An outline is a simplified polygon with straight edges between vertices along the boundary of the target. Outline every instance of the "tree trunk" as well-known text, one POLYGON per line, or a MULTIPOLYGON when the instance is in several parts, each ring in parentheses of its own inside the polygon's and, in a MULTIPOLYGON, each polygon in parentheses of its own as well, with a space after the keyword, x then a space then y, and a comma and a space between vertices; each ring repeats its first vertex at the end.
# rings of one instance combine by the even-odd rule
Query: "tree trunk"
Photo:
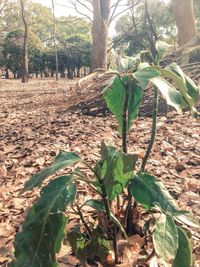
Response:
POLYGON ((56 41, 56 24, 55 13, 54 0, 52 0, 52 4, 53 18, 53 35, 54 51, 55 55, 56 67, 56 81, 58 81, 58 55, 56 41))
POLYGON ((85 66, 83 70, 84 72, 83 76, 84 74, 84 78, 87 74, 87 70, 85 66))
POLYGON ((110 6, 110 0, 93 0, 93 16, 92 37, 93 41, 92 48, 91 69, 100 68, 107 69, 107 55, 108 35, 109 24, 110 6))
POLYGON ((28 82, 28 25, 27 20, 25 14, 24 1, 22 0, 20 0, 22 16, 22 18, 24 26, 24 35, 23 52, 23 57, 22 78, 22 83, 24 83, 28 82))
POLYGON ((69 79, 73 79, 73 71, 69 68, 67 68, 67 78, 69 79))
POLYGON ((77 67, 77 76, 75 77, 80 78, 81 74, 80 76, 80 67, 77 67))
POLYGON ((180 46, 184 46, 186 44, 194 38, 197 32, 195 24, 195 17, 194 13, 193 0, 172 0, 171 2, 171 6, 173 11, 176 22, 176 23, 178 30, 178 42, 180 46))
POLYGON ((5 79, 9 79, 9 72, 7 68, 6 67, 5 73, 6 71, 5 78, 5 79))

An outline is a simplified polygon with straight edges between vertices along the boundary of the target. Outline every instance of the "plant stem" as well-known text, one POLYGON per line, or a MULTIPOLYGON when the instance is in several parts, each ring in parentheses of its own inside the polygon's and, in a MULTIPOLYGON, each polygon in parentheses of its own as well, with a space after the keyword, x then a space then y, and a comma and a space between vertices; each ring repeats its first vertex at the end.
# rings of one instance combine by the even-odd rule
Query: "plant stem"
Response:
POLYGON ((131 83, 130 81, 124 88, 125 90, 125 98, 124 103, 123 114, 122 131, 122 151, 125 153, 127 153, 127 134, 128 118, 128 102, 129 94, 129 90, 131 83))
MULTIPOLYGON (((122 83, 123 86, 125 91, 125 96, 123 112, 122 120, 123 118, 122 127, 122 151, 125 153, 127 153, 127 133, 128 111, 128 102, 129 94, 129 90, 131 83, 130 81, 128 84, 126 84, 122 83)), ((120 203, 119 196, 117 196, 117 208, 119 211, 120 207, 120 203)))
POLYGON ((108 222, 111 221, 111 215, 110 204, 108 198, 106 187, 104 183, 104 180, 103 179, 94 168, 91 167, 88 163, 84 161, 83 163, 94 173, 97 178, 99 182, 102 193, 101 196, 103 200, 106 212, 106 214, 108 222))
MULTIPOLYGON (((115 257, 115 263, 117 264, 119 261, 119 254, 117 241, 116 228, 114 227, 112 227, 112 223, 113 221, 111 215, 111 210, 110 205, 106 188, 104 181, 104 180, 95 169, 90 166, 87 162, 83 161, 84 164, 94 173, 97 178, 99 182, 100 187, 102 192, 102 194, 100 194, 104 203, 104 207, 105 207, 107 221, 108 227, 109 228, 108 231, 109 232, 111 226, 112 233, 112 238, 113 246, 115 257)), ((109 235, 108 238, 109 240, 109 235)))
MULTIPOLYGON (((122 133, 122 150, 125 154, 126 153, 128 152, 127 141, 128 123, 128 106, 129 94, 130 88, 132 84, 132 81, 128 81, 130 82, 124 87, 125 91, 125 98, 123 112, 123 116, 122 133)), ((125 224, 126 230, 129 230, 130 228, 129 220, 128 220, 130 212, 131 204, 132 200, 132 196, 130 188, 130 186, 128 186, 128 202, 127 207, 125 213, 125 224)))
MULTIPOLYGON (((115 257, 115 263, 117 264, 119 261, 119 254, 117 240, 116 230, 115 226, 112 226, 112 223, 111 210, 109 201, 105 184, 103 178, 94 170, 92 171, 94 171, 97 178, 99 182, 102 192, 102 197, 104 204, 106 212, 107 221, 108 227, 108 233, 111 228, 112 232, 112 238, 113 246, 115 257)), ((108 238, 109 240, 109 235, 108 238)))
POLYGON ((156 133, 157 119, 158 101, 158 92, 157 88, 154 87, 154 94, 153 107, 152 118, 153 118, 152 122, 151 135, 147 150, 146 151, 144 158, 142 162, 141 168, 141 172, 144 173, 146 165, 147 162, 152 150, 155 139, 156 133))
POLYGON ((113 228, 113 247, 115 255, 115 263, 118 264, 119 262, 119 250, 117 240, 117 233, 115 225, 113 228))
POLYGON ((90 236, 91 236, 91 232, 90 229, 85 220, 80 207, 76 204, 77 212, 80 217, 81 220, 87 231, 89 235, 90 236))

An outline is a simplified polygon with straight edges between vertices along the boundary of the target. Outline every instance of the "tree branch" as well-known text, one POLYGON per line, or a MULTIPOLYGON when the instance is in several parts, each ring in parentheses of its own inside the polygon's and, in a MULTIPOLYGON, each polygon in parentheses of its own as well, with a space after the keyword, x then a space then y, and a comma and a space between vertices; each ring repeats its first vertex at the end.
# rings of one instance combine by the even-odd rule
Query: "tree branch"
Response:
POLYGON ((2 12, 5 7, 8 3, 9 0, 5 0, 5 2, 3 1, 0 2, 0 14, 2 12))
POLYGON ((85 8, 92 13, 93 13, 92 9, 90 9, 87 5, 83 4, 80 0, 76 0, 77 2, 78 3, 84 7, 85 8))
POLYGON ((72 1, 72 6, 73 4, 74 8, 78 14, 79 14, 88 19, 92 22, 92 19, 87 15, 79 11, 76 4, 73 2, 72 1))
POLYGON ((111 10, 113 7, 113 10, 109 20, 109 24, 112 22, 114 14, 115 14, 117 7, 119 4, 121 0, 118 0, 112 7, 111 5, 111 10))

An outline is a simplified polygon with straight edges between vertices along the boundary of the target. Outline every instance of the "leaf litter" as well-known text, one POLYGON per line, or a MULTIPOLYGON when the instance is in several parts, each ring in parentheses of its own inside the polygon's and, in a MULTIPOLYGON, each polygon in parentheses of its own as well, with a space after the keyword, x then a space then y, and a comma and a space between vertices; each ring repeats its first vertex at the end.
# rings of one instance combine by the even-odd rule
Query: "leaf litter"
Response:
MULTIPOLYGON (((38 196, 38 190, 21 194, 24 183, 37 171, 49 165, 59 150, 64 150, 78 153, 86 160, 92 163, 99 158, 100 145, 103 140, 119 147, 121 142, 117 133, 117 125, 113 116, 109 114, 103 102, 100 98, 100 90, 104 81, 99 82, 100 77, 96 76, 91 84, 85 83, 78 87, 75 81, 62 80, 57 83, 52 80, 31 80, 26 86, 17 81, 12 80, 6 81, 0 81, 1 105, 0 116, 0 266, 7 266, 8 262, 12 260, 14 234, 20 230, 23 221, 31 204, 38 196)), ((190 117, 188 112, 182 116, 178 116, 173 111, 164 116, 162 112, 158 120, 158 128, 156 140, 152 155, 146 168, 165 184, 171 194, 182 208, 192 211, 200 220, 200 122, 190 117)), ((141 162, 149 138, 151 126, 151 119, 147 116, 141 116, 150 113, 151 103, 145 104, 144 111, 134 124, 130 132, 129 152, 137 153, 141 162)), ((133 236, 134 245, 129 244, 123 252, 123 257, 128 266, 131 261, 137 262, 144 240, 137 236, 133 236)), ((78 264, 77 259, 71 255, 69 246, 61 250, 60 259, 61 266, 74 266, 78 264)), ((193 234, 195 243, 194 250, 196 257, 196 267, 200 262, 199 244, 200 240, 200 232, 196 230, 193 234)), ((90 193, 85 185, 80 185, 84 188, 79 190, 79 201, 85 201, 90 193)), ((153 257, 149 266, 158 266, 153 257)), ((149 103, 146 96, 144 103, 149 103)))

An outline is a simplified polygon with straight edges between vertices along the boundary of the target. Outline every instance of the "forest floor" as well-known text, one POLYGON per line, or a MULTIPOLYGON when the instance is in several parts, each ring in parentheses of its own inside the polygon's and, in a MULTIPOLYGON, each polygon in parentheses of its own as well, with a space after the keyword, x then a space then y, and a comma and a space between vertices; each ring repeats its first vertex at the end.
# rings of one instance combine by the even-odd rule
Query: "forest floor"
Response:
MULTIPOLYGON (((103 107, 99 114, 96 107, 100 108, 101 101, 96 103, 98 91, 95 87, 85 87, 80 90, 75 81, 60 80, 58 83, 52 80, 43 80, 32 80, 26 85, 14 80, 0 80, 0 211, 0 266, 6 266, 7 262, 11 260, 13 253, 13 246, 14 234, 19 231, 28 209, 33 201, 38 195, 38 190, 21 194, 24 183, 37 171, 49 165, 59 150, 74 151, 93 164, 98 157, 101 141, 105 141, 120 146, 120 140, 117 133, 117 125, 113 116, 108 114, 103 107), (93 106, 87 114, 83 112, 82 105, 77 105, 81 102, 93 102, 93 106)), ((188 112, 181 117, 172 111, 166 116, 159 116, 157 137, 152 156, 146 168, 162 181, 181 207, 191 211, 200 219, 200 122, 192 118, 188 112)), ((140 116, 135 122, 129 135, 129 152, 135 152, 142 161, 149 137, 151 121, 149 117, 140 116)), ((195 241, 196 267, 200 265, 200 232, 196 231, 192 233, 195 241)), ((61 261, 62 266, 73 266, 73 260, 61 261)))

